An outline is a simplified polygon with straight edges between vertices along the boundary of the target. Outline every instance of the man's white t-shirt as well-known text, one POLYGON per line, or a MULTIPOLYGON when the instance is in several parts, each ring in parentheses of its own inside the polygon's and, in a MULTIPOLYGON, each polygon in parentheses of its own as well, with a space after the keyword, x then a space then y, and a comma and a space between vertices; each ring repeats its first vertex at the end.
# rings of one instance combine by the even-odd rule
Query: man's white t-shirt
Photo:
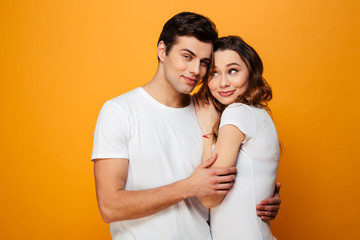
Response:
MULTIPOLYGON (((106 102, 100 112, 97 122, 95 131, 92 160, 100 158, 122 158, 130 160, 125 190, 141 190, 154 188, 170 184, 189 177, 195 168, 201 163, 202 147, 202 133, 198 124, 193 103, 183 108, 173 108, 165 106, 154 99, 142 88, 138 88, 106 102)), ((157 239, 176 239, 180 240, 189 239, 211 239, 210 230, 207 223, 208 217, 208 210, 202 206, 198 198, 189 198, 171 206, 153 215, 138 219, 114 222, 110 226, 112 239, 130 240, 157 239)))
POLYGON ((222 114, 219 128, 225 125, 233 125, 246 135, 245 139, 242 143, 237 160, 236 166, 238 170, 232 190, 226 196, 221 204, 217 207, 210 210, 210 218, 212 235, 214 240, 235 240, 239 239, 254 240, 271 240, 275 239, 272 234, 269 222, 262 221, 256 214, 256 206, 262 200, 273 196, 277 174, 279 158, 279 144, 277 132, 274 124, 271 118, 265 109, 254 107, 239 103, 233 103, 226 108, 222 114))

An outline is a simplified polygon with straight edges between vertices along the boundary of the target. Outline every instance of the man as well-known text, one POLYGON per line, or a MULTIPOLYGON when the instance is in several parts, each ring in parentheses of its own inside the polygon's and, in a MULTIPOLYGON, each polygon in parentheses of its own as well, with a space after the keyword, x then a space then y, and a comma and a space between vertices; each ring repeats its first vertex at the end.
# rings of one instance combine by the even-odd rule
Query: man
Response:
MULTIPOLYGON (((165 24, 158 43, 157 52, 159 62, 156 74, 146 85, 124 94, 105 103, 100 113, 95 132, 93 154, 95 179, 98 202, 101 214, 105 222, 111 222, 111 232, 113 239, 211 239, 208 223, 208 211, 201 204, 198 198, 215 194, 225 194, 231 189, 236 171, 235 167, 208 169, 216 161, 216 156, 201 164, 202 144, 201 130, 196 119, 195 110, 189 94, 207 72, 211 58, 213 43, 218 37, 215 25, 208 19, 198 14, 185 12, 176 15, 165 24)), ((277 195, 273 199, 266 200, 274 205, 259 207, 266 211, 262 213, 270 219, 275 217, 281 200, 277 195)))

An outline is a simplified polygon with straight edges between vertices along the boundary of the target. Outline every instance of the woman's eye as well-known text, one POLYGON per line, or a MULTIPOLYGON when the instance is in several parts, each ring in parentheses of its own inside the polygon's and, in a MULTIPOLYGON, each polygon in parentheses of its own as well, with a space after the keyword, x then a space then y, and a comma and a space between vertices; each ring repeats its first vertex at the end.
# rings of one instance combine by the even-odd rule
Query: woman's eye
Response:
POLYGON ((234 74, 238 72, 236 69, 232 69, 228 72, 231 74, 234 74))
POLYGON ((219 75, 218 72, 214 71, 213 74, 213 76, 218 76, 219 75))

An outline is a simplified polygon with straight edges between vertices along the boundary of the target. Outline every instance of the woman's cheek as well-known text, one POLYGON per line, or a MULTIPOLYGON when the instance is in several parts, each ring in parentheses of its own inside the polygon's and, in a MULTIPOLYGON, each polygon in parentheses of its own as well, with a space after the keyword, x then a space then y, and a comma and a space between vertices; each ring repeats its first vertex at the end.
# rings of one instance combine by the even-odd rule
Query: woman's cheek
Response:
POLYGON ((208 84, 208 86, 211 92, 215 90, 216 88, 216 80, 215 79, 211 79, 208 84))

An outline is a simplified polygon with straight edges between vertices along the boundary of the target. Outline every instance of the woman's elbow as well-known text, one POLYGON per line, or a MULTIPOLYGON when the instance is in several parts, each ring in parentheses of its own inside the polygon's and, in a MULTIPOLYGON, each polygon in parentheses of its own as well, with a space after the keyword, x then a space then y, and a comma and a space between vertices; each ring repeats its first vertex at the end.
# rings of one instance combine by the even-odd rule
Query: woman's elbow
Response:
POLYGON ((221 200, 220 202, 212 199, 201 199, 201 202, 204 207, 209 208, 213 208, 218 206, 219 204, 220 206, 221 200))

